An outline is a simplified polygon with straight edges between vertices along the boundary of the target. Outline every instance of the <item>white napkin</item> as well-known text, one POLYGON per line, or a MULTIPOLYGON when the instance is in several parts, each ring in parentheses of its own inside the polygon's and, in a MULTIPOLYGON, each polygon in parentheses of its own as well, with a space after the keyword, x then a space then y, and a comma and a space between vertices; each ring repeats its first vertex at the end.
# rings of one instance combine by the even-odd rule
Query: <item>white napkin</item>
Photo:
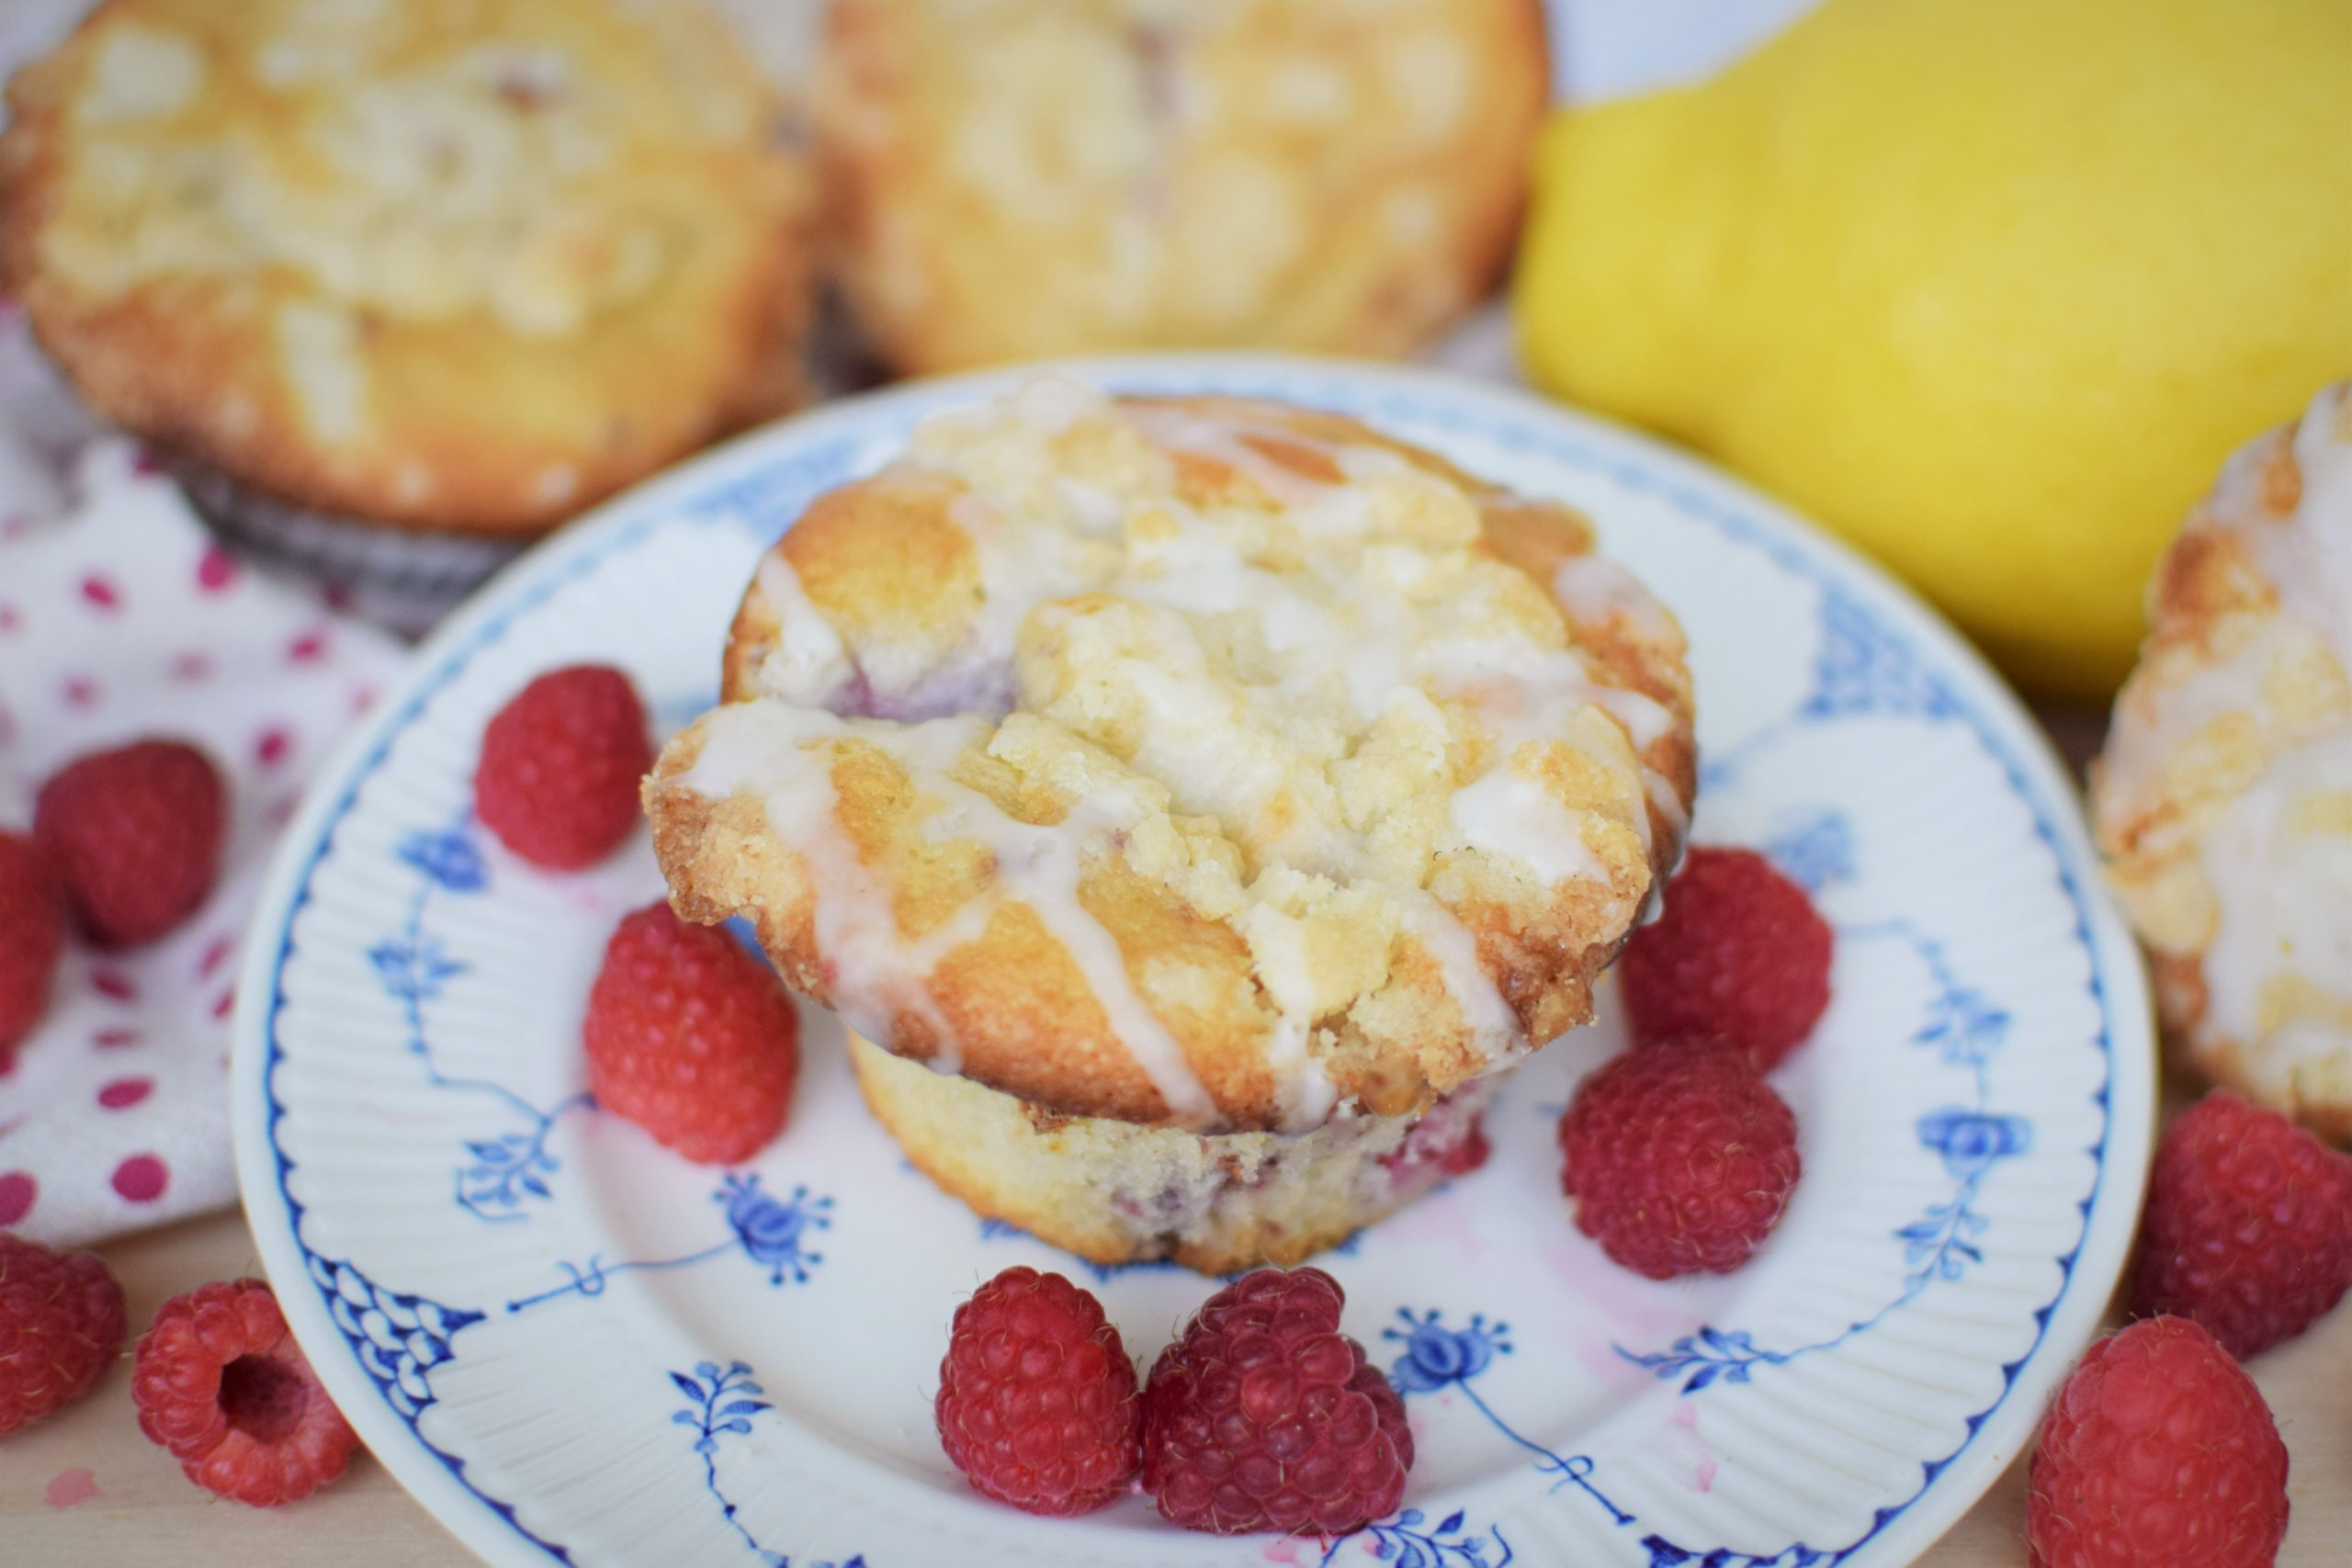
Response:
POLYGON ((40 784, 74 756, 152 736, 188 739, 209 753, 231 785, 231 826, 221 882, 198 916, 158 943, 126 954, 101 953, 76 942, 60 966, 50 1010, 0 1080, 0 1226, 48 1243, 75 1245, 235 1201, 225 1076, 236 947, 266 861, 314 768, 398 668, 400 649, 386 635, 334 613, 311 594, 245 570, 211 541, 174 485, 125 437, 89 435, 31 367, 19 320, 0 315, 0 826, 25 831, 40 784))

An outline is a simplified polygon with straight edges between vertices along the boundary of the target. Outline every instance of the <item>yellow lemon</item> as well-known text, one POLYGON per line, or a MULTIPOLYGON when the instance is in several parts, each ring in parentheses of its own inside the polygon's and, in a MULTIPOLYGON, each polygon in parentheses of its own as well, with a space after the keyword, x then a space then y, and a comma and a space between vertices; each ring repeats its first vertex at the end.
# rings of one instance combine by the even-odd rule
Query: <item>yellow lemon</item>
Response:
POLYGON ((2163 545, 2232 448, 2297 412, 2323 383, 2352 371, 2352 4, 2335 0, 1834 0, 1714 82, 1561 115, 1546 129, 1513 299, 1523 357, 1540 385, 1713 452, 1871 550, 1932 597, 2024 682, 2049 690, 2104 695, 2126 672, 2142 629, 2141 592, 2163 545))

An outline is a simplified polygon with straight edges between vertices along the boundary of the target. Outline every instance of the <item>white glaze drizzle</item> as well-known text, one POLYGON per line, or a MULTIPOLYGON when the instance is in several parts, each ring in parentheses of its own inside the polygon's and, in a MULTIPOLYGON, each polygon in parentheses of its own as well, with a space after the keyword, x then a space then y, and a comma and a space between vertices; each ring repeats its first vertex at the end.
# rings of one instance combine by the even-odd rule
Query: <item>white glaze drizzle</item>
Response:
POLYGON ((1552 585, 1555 598, 1577 623, 1598 626, 1622 619, 1634 636, 1645 641, 1664 642, 1676 638, 1677 629, 1670 613, 1634 576, 1614 561, 1595 552, 1567 556, 1555 567, 1552 585))
POLYGON ((2227 806, 2204 834, 2203 856, 2216 902, 2216 923, 2203 959, 2209 1025, 2222 1038, 2261 1043, 2274 1070, 2301 1060, 2323 1059, 2350 1044, 2343 1029, 2305 1014, 2285 1016, 2270 1000, 2286 979, 2352 1004, 2352 838, 2340 820, 2352 794, 2352 730, 2340 729, 2284 752, 2273 760, 2261 778, 2227 806), (2324 804, 2331 795, 2336 803, 2334 822, 2325 819, 2324 804))
POLYGON ((1406 900, 1403 925, 1437 962, 1443 985, 1459 1008, 1475 1046, 1489 1063, 1497 1062, 1528 1045, 1525 1029, 1481 962, 1474 936, 1442 901, 1425 891, 1417 891, 1406 900))
POLYGON ((911 1007, 954 1041, 930 988, 931 972, 945 953, 978 938, 996 907, 1011 897, 1028 906, 1075 963, 1111 1025, 1174 1119, 1191 1127, 1215 1124, 1218 1108, 1187 1064, 1182 1046, 1137 994, 1116 941, 1078 899, 1082 852, 1099 846, 1118 823, 1093 801, 1056 826, 1023 823, 948 773, 956 757, 986 741, 986 721, 967 715, 899 725, 762 702, 729 705, 707 716, 703 752, 681 782, 707 797, 723 798, 746 786, 763 790, 772 828, 808 858, 818 948, 837 1010, 868 1039, 889 1040, 896 1014, 911 1007), (862 861, 838 822, 827 740, 856 739, 898 761, 918 791, 946 804, 930 826, 936 836, 970 839, 989 851, 996 870, 992 886, 939 929, 912 942, 899 933, 888 882, 862 861))
POLYGON ((1454 791, 1450 801, 1451 818, 1465 841, 1475 848, 1523 860, 1546 885, 1574 878, 1600 878, 1606 874, 1599 860, 1583 839, 1577 815, 1540 781, 1515 773, 1507 764, 1495 767, 1470 784, 1454 791))
POLYGON ((797 572, 777 549, 763 554, 756 572, 756 590, 778 623, 779 637, 758 671, 761 690, 795 705, 821 707, 828 703, 850 674, 851 663, 841 634, 807 596, 797 572))

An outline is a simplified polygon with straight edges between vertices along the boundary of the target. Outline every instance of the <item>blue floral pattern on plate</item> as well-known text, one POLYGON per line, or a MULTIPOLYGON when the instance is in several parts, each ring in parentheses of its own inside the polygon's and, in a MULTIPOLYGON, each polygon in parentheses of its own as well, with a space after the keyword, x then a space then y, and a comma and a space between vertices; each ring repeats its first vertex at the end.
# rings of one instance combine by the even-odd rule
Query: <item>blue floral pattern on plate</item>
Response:
MULTIPOLYGON (((585 1095, 547 1092, 473 1046, 503 964, 464 934, 527 873, 493 859, 465 810, 462 782, 415 761, 403 739, 439 724, 444 694, 496 686, 550 653, 508 660, 503 645, 538 642, 583 594, 632 607, 661 597, 652 581, 696 550, 715 565, 672 579, 733 591, 755 550, 814 493, 888 453, 916 412, 975 395, 950 383, 895 394, 751 442, 630 499, 517 572, 428 648, 412 691, 390 705, 296 831, 250 967, 238 1092, 258 1112, 240 1143, 257 1234, 273 1271, 313 1289, 286 1293, 289 1316, 373 1446, 472 1544, 503 1562, 574 1561, 573 1526, 549 1503, 484 1483, 479 1459, 496 1446, 470 1414, 492 1369, 587 1336, 628 1362, 673 1278, 774 1303, 774 1348, 638 1361, 634 1372, 673 1400, 644 1411, 643 1430, 686 1428, 705 1521, 749 1562, 820 1568, 941 1559, 936 1543, 983 1527, 969 1500, 811 1445, 807 1380, 838 1362, 803 1331, 892 1306, 884 1296, 838 1294, 844 1269, 871 1271, 894 1227, 964 1271, 1009 1236, 947 1221, 916 1181, 855 1224, 856 1245, 819 1248, 847 1182, 779 1155, 700 1187, 718 1223, 681 1190, 660 1201, 661 1223, 617 1248, 582 1218, 655 1198, 610 1190, 581 1151, 601 1127, 585 1095), (420 1189, 402 1196, 433 1244, 390 1246, 351 1202, 338 1140, 366 1142, 373 1126, 322 1121, 327 1060, 298 1028, 311 972, 339 951, 355 951, 416 1090, 448 1104, 388 1146, 440 1153, 436 1223, 420 1189), (771 1541, 829 1538, 774 1512, 802 1483, 745 1485, 755 1451, 793 1454, 784 1473, 862 1497, 865 1557, 791 1558, 771 1541), (356 908, 389 874, 404 891, 359 944, 305 919, 312 907, 356 908)), ((1329 367, 1204 362, 1115 371, 1138 385, 1280 394, 1342 409, 1441 447, 1460 440, 1465 464, 1537 464, 1553 483, 1604 487, 1753 558, 1755 586, 1809 598, 1813 643, 1802 685, 1705 758, 1708 789, 1735 805, 1819 735, 1891 724, 1946 737, 2018 807, 2025 845, 2050 863, 2041 907, 2064 908, 2082 962, 2089 1025, 2064 1043, 2087 1064, 2089 1129, 2052 1141, 2048 1099, 2008 1099, 2003 1053, 2024 1019, 2048 1020, 2050 1000, 1991 994, 1926 902, 1882 897, 1871 847, 1838 796, 1780 807, 1753 837, 1833 907, 1843 950, 1878 954, 1917 975, 1926 999, 1911 1034, 1935 1093, 1905 1105, 1910 1147, 1944 1187, 1925 1210, 1887 1219, 1903 1280, 1880 1309, 1835 1336, 1792 1343, 1718 1320, 1631 1358, 1669 1404, 1766 1394, 1766 1370, 1802 1356, 1831 1357, 1928 1289, 1965 1292, 1994 1261, 2004 1172, 2028 1166, 2080 1210, 2083 1237, 2055 1258, 2055 1285, 1943 1450, 1920 1454, 1909 1491, 1891 1490, 1835 1550, 1733 1541, 1686 1546, 1690 1529, 1644 1525, 1638 1447, 1577 1450, 1543 1439, 1526 1377, 1550 1374, 1559 1352, 1487 1316, 1399 1309, 1385 1332, 1396 1385, 1430 1418, 1424 1456, 1482 1429, 1529 1487, 1484 1512, 1418 1485, 1407 1506, 1346 1541, 1308 1549, 1335 1562, 1354 1552, 1404 1568, 1487 1568, 1556 1558, 1545 1532, 1580 1519, 1613 1562, 1753 1568, 1871 1562, 1951 1515, 1958 1473, 1986 1429, 2019 1419, 2015 1393, 2058 1321, 2076 1334, 2095 1309, 2074 1278, 2096 1231, 2103 1274, 2130 1195, 2105 1183, 2117 1081, 2107 1029, 2141 1026, 2135 998, 2107 982, 2120 942, 2082 886, 2084 853, 2057 785, 2011 711, 1917 619, 1826 547, 1782 529, 1733 489, 1608 432, 1486 392, 1329 367), (2064 1148, 2084 1157, 2079 1176, 2047 1163, 2064 1148)), ((1492 1270, 1447 1263, 1430 1235, 1503 1188, 1493 1173, 1336 1258, 1342 1275, 1482 1283, 1492 1270)), ((1098 1272, 1097 1284, 1138 1322, 1168 1323, 1186 1276, 1149 1267, 1098 1272)), ((1138 1534, 1156 1562, 1259 1562, 1260 1544, 1138 1534)), ((1018 1561, 1075 1564, 1094 1550, 1046 1526, 1022 1539, 1018 1561)), ((648 688, 690 697, 708 653, 691 650, 648 688)), ((1517 1323, 1552 1315, 1542 1296, 1504 1301, 1517 1323)), ((2130 1077, 2124 1126, 2144 1108, 2146 1083, 2130 1077)), ((597 1366, 599 1388, 628 1365, 597 1366)))

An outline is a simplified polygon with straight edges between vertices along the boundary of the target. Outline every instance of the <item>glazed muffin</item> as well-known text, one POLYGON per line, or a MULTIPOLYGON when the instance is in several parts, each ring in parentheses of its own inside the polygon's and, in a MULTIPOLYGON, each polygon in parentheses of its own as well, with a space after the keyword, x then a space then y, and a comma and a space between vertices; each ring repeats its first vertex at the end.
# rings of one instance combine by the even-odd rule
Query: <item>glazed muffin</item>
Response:
POLYGON ((2298 424, 2266 434, 2234 455, 2159 569, 2151 592, 2152 628, 2138 667, 2120 695, 2109 744, 2093 770, 2094 818, 2112 885, 2149 951, 2161 1018, 2176 1054, 2209 1077, 2338 1138, 2352 1138, 2352 382, 2321 392, 2298 424))
POLYGON ((775 141, 771 96, 722 25, 691 0, 106 0, 56 52, 21 73, 8 89, 15 121, 0 145, 0 283, 21 298, 39 339, 98 412, 277 503, 334 517, 493 536, 538 531, 718 435, 791 406, 807 308, 805 172, 775 141))
POLYGON ((729 639, 723 703, 668 746, 645 793, 673 901, 691 919, 747 916, 785 977, 881 1047, 1055 1113, 1204 1132, 1311 1131, 1340 1115, 1411 1116, 1589 1017, 1592 989, 1679 851, 1694 783, 1690 692, 1679 628, 1623 572, 1593 555, 1587 523, 1564 508, 1515 497, 1346 419, 1297 407, 1218 399, 1117 400, 1051 380, 985 407, 927 421, 899 462, 817 500, 763 561, 729 639))
POLYGON ((1088 351, 1234 345, 1396 356, 1425 342, 1498 278, 1521 205, 1527 156, 1549 83, 1541 0, 1237 0, 1211 6, 1135 0, 836 0, 817 93, 818 144, 835 271, 882 357, 910 373, 1088 351))

